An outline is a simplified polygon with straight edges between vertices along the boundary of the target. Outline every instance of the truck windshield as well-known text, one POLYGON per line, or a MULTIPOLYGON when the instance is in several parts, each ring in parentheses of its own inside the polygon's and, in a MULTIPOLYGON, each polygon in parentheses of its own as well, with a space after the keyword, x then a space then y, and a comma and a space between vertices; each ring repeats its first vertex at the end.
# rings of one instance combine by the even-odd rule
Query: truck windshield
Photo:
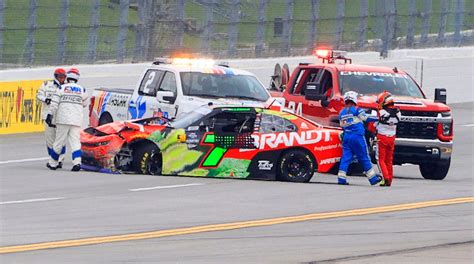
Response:
POLYGON ((349 91, 354 91, 360 94, 378 94, 384 91, 387 91, 394 95, 403 96, 410 96, 412 97, 425 98, 416 83, 406 74, 394 73, 363 72, 351 71, 341 71, 339 75, 339 80, 341 93, 349 91))
POLYGON ((268 93, 261 83, 253 76, 247 75, 219 74, 212 74, 197 72, 180 72, 182 86, 184 95, 191 96, 216 97, 217 98, 236 98, 260 101, 266 101, 269 97, 268 93))

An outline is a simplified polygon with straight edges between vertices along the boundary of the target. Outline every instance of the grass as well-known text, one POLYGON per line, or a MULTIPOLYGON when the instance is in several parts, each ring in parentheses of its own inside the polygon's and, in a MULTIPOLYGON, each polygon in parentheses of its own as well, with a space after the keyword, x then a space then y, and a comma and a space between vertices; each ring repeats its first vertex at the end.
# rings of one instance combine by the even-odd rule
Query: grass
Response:
MULTIPOLYGON (((4 21, 5 32, 3 30, 4 46, 0 63, 27 64, 27 43, 30 0, 5 0, 4 21)), ((62 0, 38 0, 37 21, 38 28, 35 32, 35 64, 59 64, 63 61, 57 55, 59 44, 59 23, 62 0)), ((70 10, 68 14, 68 21, 66 55, 64 63, 68 64, 86 62, 90 29, 92 0, 70 0, 70 10)), ((100 61, 109 60, 114 61, 117 56, 117 40, 120 12, 118 1, 100 0, 100 26, 98 30, 97 57, 100 61)), ((313 44, 310 40, 311 24, 311 0, 295 0, 293 10, 293 19, 291 47, 308 47, 313 44)), ((238 49, 253 50, 255 45, 259 0, 241 0, 242 6, 240 22, 238 26, 238 49)), ((337 9, 336 0, 320 0, 317 43, 333 44, 335 40, 336 15, 337 9)), ((266 12, 264 40, 267 47, 280 47, 283 41, 282 37, 274 36, 274 18, 285 18, 286 0, 269 0, 266 12)), ((345 0, 345 16, 342 43, 355 42, 359 39, 360 23, 360 0, 345 0)), ((226 54, 228 46, 228 19, 225 15, 214 13, 214 37, 210 43, 211 50, 215 53, 226 54)), ((397 0, 397 25, 396 36, 406 35, 409 10, 409 0, 397 0)), ((375 16, 377 0, 369 0, 368 29, 366 39, 380 37, 377 32, 384 19, 375 16)), ((205 14, 204 7, 195 1, 188 0, 185 5, 185 18, 194 20, 199 28, 204 24, 205 14)), ((432 0, 432 12, 429 24, 429 33, 438 33, 440 14, 441 0, 432 0)), ((187 32, 183 38, 184 46, 189 49, 199 50, 202 45, 200 32, 187 32)), ((474 1, 465 1, 464 30, 473 28, 474 23, 474 1)), ((135 28, 132 26, 127 30, 126 53, 128 60, 132 59, 135 43, 135 28)), ((455 0, 448 0, 449 11, 446 32, 454 32, 454 20, 455 0)), ((133 25, 138 21, 136 9, 128 9, 128 24, 133 25)), ((158 52, 169 47, 169 41, 164 41, 167 37, 165 33, 162 38, 158 38, 158 52)), ((422 31, 423 19, 418 15, 415 26, 415 34, 419 35, 422 31)), ((225 11, 231 7, 229 1, 219 0, 220 7, 225 11)), ((422 12, 425 0, 416 0, 417 10, 422 12)), ((170 32, 168 36, 172 37, 174 33, 170 32)))

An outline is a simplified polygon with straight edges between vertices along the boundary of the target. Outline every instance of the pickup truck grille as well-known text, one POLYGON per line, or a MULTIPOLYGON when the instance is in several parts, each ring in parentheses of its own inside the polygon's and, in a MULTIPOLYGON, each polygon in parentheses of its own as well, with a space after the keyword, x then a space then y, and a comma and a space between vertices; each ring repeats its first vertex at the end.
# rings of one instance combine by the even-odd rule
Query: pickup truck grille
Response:
POLYGON ((439 112, 431 112, 415 111, 411 111, 401 110, 401 115, 404 116, 414 116, 431 117, 437 117, 438 113, 439 112))
POLYGON ((396 136, 400 138, 408 138, 429 139, 437 139, 437 123, 427 123, 405 122, 400 122, 397 126, 397 131, 396 136))

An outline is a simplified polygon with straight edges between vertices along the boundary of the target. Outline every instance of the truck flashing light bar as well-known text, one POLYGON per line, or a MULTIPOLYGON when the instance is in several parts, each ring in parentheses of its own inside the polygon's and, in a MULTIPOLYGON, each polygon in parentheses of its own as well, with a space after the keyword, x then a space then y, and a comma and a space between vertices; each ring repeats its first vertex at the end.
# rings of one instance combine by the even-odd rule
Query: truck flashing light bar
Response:
MULTIPOLYGON (((155 59, 153 63, 154 65, 165 64, 169 64, 181 66, 200 67, 212 67, 218 65, 216 61, 212 59, 203 59, 187 58, 177 57, 175 58, 159 58, 155 59)), ((220 66, 226 66, 222 64, 220 64, 219 65, 220 66)))
POLYGON ((326 62, 330 64, 335 63, 336 60, 344 60, 344 63, 348 63, 346 62, 352 63, 352 59, 346 57, 347 53, 346 51, 337 50, 323 49, 316 49, 313 53, 316 57, 323 60, 323 63, 327 63, 326 62))

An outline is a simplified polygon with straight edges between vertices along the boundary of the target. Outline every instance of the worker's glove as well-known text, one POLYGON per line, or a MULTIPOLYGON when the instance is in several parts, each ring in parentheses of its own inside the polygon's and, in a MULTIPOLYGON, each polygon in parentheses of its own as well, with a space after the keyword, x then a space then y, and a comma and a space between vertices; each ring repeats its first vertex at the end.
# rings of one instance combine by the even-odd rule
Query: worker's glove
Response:
POLYGON ((344 132, 343 132, 339 134, 339 138, 342 143, 344 136, 344 132))
POLYGON ((49 127, 56 127, 56 126, 52 124, 52 120, 53 116, 50 114, 48 114, 46 119, 45 122, 49 127))
POLYGON ((50 98, 46 98, 45 101, 45 102, 48 106, 49 104, 50 106, 51 100, 50 98))

